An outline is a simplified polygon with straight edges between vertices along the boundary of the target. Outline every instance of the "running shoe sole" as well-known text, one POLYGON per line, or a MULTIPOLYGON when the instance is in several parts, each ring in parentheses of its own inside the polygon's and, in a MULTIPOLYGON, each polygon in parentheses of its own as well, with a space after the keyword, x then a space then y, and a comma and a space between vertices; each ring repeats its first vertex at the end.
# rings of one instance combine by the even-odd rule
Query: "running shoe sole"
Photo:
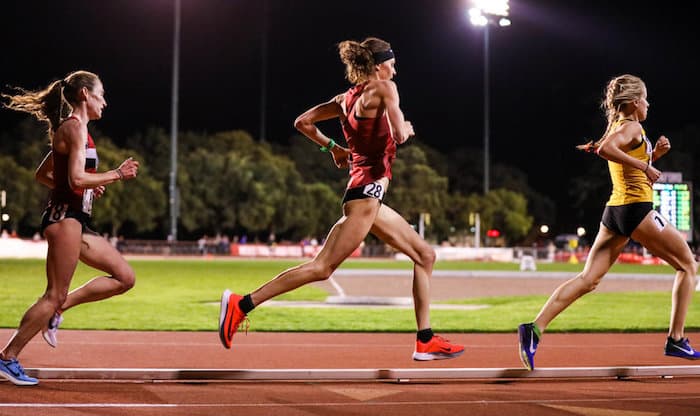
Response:
POLYGON ((56 346, 51 340, 47 331, 42 331, 42 336, 46 343, 53 348, 56 348, 56 346))
POLYGON ((223 292, 221 299, 220 308, 219 329, 219 333, 221 342, 225 348, 230 349, 231 345, 226 343, 226 330, 224 324, 225 319, 227 314, 229 301, 231 293, 228 289, 223 292))
POLYGON ((463 350, 453 353, 439 353, 441 352, 433 353, 425 353, 413 352, 413 360, 418 361, 422 361, 439 360, 455 358, 460 356, 465 352, 463 350))
POLYGON ((665 355, 670 357, 679 358, 690 360, 699 360, 700 358, 700 357, 696 357, 688 355, 683 354, 681 353, 677 354, 673 353, 665 352, 665 355))

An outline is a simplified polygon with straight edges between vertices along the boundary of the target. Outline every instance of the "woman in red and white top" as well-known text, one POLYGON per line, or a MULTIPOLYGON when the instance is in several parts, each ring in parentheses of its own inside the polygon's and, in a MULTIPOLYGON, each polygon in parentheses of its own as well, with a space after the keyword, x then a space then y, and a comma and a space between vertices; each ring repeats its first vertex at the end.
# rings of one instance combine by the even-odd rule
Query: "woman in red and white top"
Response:
POLYGON ((36 179, 51 189, 50 198, 42 218, 41 230, 48 243, 46 269, 48 282, 46 291, 25 313, 15 334, 1 352, 0 374, 16 384, 29 385, 38 384, 37 380, 25 375, 16 358, 26 344, 40 331, 51 346, 56 347, 56 331, 62 319, 61 313, 76 305, 108 298, 129 290, 135 283, 135 273, 118 251, 105 239, 88 228, 94 198, 99 198, 105 191, 105 185, 118 181, 136 177, 139 163, 131 158, 127 159, 116 169, 97 173, 97 151, 87 128, 89 121, 100 119, 106 104, 103 85, 98 76, 88 71, 77 71, 37 92, 20 90, 18 95, 2 95, 10 101, 4 107, 32 114, 40 120, 48 122, 51 150, 36 171, 36 179), (68 293, 73 274, 79 260, 92 267, 105 272, 105 276, 96 277, 80 287, 68 293))
POLYGON ((355 86, 329 100, 313 107, 298 117, 294 124, 297 129, 331 155, 338 168, 350 167, 350 178, 343 200, 343 215, 331 229, 320 252, 313 260, 285 271, 250 294, 243 296, 236 295, 227 290, 222 295, 220 319, 220 338, 226 349, 231 347, 232 339, 239 325, 253 308, 267 300, 311 282, 329 278, 333 272, 361 243, 370 232, 411 258, 414 263, 413 295, 417 322, 417 341, 413 358, 418 361, 458 357, 465 349, 433 334, 430 323, 429 298, 429 284, 436 253, 399 214, 382 202, 391 178, 391 166, 396 154, 396 145, 404 143, 414 132, 411 123, 405 120, 399 105, 399 96, 396 84, 391 80, 396 73, 394 54, 389 43, 377 38, 368 38, 361 42, 346 40, 339 44, 340 58, 346 66, 346 78, 355 86), (337 144, 318 129, 316 122, 337 118, 341 121, 348 148, 337 144))

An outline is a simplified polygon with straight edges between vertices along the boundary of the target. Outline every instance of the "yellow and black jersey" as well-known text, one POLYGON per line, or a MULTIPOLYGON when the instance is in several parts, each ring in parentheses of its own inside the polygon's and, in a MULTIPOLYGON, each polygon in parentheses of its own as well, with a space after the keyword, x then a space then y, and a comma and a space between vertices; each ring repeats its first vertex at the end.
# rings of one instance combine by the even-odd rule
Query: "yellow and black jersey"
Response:
MULTIPOLYGON (((608 165, 610 176, 612 183, 612 193, 606 206, 617 206, 640 202, 652 202, 653 198, 652 187, 648 180, 644 171, 636 168, 612 161, 608 161, 608 165)), ((653 147, 643 128, 642 131, 642 141, 634 148, 625 153, 650 165, 652 156, 653 147)), ((612 127, 611 132, 621 125, 626 120, 618 120, 612 127)))

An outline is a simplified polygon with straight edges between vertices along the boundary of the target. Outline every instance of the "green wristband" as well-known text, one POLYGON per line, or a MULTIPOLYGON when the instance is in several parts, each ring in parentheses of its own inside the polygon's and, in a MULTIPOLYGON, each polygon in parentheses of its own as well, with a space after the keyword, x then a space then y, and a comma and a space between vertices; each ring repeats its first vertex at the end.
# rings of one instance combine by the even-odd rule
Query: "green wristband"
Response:
POLYGON ((336 144, 334 140, 332 139, 331 138, 327 146, 323 147, 319 147, 321 148, 319 150, 322 152, 329 152, 336 144))

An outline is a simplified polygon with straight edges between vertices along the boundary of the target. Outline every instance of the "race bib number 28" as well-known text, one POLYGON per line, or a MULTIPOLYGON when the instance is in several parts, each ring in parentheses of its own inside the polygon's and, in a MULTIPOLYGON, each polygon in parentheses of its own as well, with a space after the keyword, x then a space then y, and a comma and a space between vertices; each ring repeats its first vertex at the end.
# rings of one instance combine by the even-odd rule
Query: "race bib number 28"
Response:
POLYGON ((58 222, 64 219, 68 208, 68 205, 64 204, 59 204, 52 206, 50 211, 49 218, 51 222, 58 222))
POLYGON ((363 190, 363 194, 372 198, 377 198, 375 199, 383 200, 385 190, 382 184, 378 182, 374 182, 364 186, 363 190))

